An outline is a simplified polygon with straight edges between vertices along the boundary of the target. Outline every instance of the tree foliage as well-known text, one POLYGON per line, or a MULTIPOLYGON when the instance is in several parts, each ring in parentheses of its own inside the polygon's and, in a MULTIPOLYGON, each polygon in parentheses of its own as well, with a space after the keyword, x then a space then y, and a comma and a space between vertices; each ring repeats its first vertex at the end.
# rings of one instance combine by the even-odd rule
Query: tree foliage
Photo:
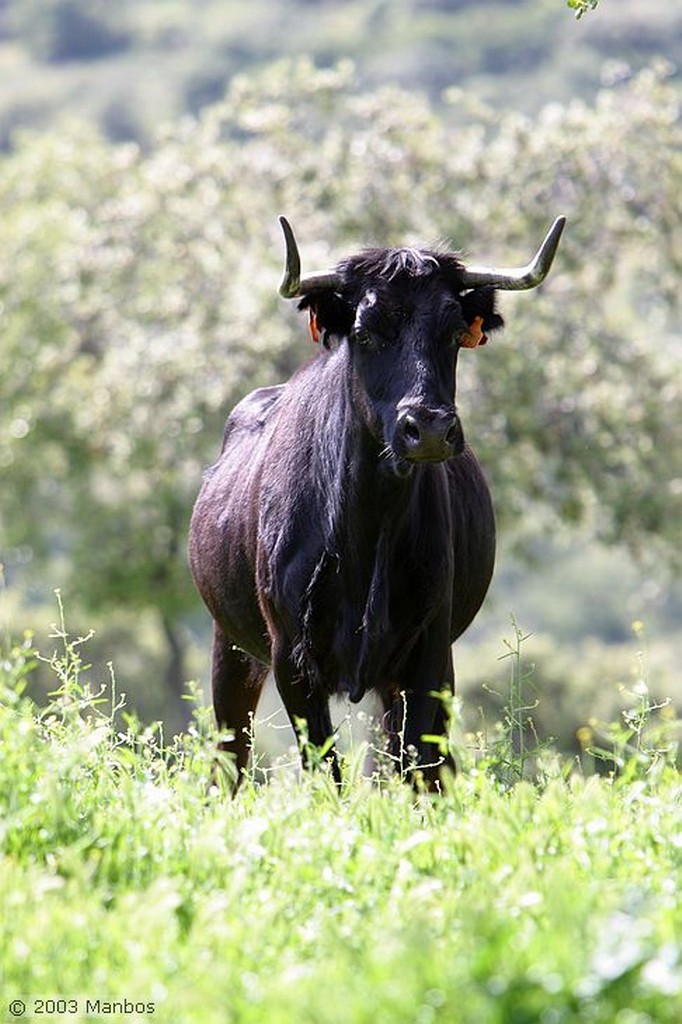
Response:
MULTIPOLYGON (((322 71, 304 61, 280 64, 235 80, 224 102, 168 131, 150 151, 106 142, 90 127, 74 125, 43 137, 25 136, 0 166, 3 245, 0 255, 0 472, 0 556, 17 574, 30 553, 34 575, 60 583, 92 607, 157 607, 168 629, 194 605, 183 553, 188 515, 204 466, 215 457, 226 412, 246 390, 285 377, 310 351, 296 313, 276 298, 282 247, 275 216, 285 211, 297 229, 307 267, 324 266, 362 245, 451 241, 479 262, 525 262, 555 213, 567 213, 569 224, 552 277, 538 293, 502 298, 509 328, 498 340, 461 360, 460 401, 464 425, 491 478, 502 528, 511 530, 520 523, 588 522, 599 537, 679 558, 678 528, 682 493, 681 346, 675 299, 682 258, 676 208, 682 184, 678 103, 661 67, 604 90, 593 105, 551 105, 534 120, 478 109, 463 129, 419 95, 391 86, 369 93, 358 90, 349 64, 322 71)), ((464 96, 451 91, 448 98, 460 124, 464 96)))
POLYGON ((591 10, 595 10, 598 6, 599 0, 567 0, 567 6, 576 12, 576 17, 578 20, 586 13, 591 10))

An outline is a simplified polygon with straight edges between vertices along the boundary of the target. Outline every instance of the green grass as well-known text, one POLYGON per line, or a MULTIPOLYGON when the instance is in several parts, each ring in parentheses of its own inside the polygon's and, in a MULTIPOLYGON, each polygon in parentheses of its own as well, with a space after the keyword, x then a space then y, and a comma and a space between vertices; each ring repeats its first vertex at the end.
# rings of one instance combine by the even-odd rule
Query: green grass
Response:
POLYGON ((210 783, 213 742, 208 711, 198 710, 191 733, 165 746, 157 729, 144 729, 116 705, 115 692, 92 693, 81 658, 82 644, 68 639, 62 626, 54 632, 61 649, 51 660, 56 690, 49 708, 40 710, 21 693, 34 658, 29 641, 0 659, 0 1020, 13 1019, 6 1008, 14 998, 73 998, 68 1014, 41 1015, 48 1020, 100 1020, 112 1002, 154 1003, 154 1013, 130 1011, 119 1019, 173 1022, 432 1024, 560 1024, 577 1021, 611 1024, 677 1024, 682 1018, 680 867, 682 859, 682 786, 670 759, 634 749, 632 767, 617 778, 588 777, 552 761, 535 782, 512 782, 491 763, 472 760, 440 797, 417 796, 398 779, 373 782, 360 776, 360 750, 349 759, 341 792, 325 774, 274 773, 266 786, 248 779, 234 801, 210 783), (87 1000, 100 999, 99 1016, 88 1012, 87 1000))

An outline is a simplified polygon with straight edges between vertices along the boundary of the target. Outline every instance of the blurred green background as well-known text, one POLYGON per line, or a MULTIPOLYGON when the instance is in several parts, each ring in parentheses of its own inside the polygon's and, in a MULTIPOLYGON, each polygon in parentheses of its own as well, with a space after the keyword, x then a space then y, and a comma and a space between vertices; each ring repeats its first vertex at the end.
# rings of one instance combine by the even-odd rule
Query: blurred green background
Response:
MULTIPOLYGON (((606 0, 578 22, 562 0, 357 0, 348 2, 173 0, 0 0, 0 498, 1 626, 5 640, 29 627, 46 651, 59 587, 75 634, 96 629, 87 651, 99 679, 112 659, 118 684, 143 719, 162 718, 171 732, 186 723, 185 681, 208 678, 208 622, 192 590, 185 558, 187 523, 204 467, 216 457, 228 409, 250 388, 284 378, 311 353, 299 315, 276 296, 282 255, 276 216, 284 211, 295 225, 306 267, 323 266, 366 244, 448 242, 478 262, 525 263, 556 213, 566 213, 569 226, 551 277, 539 292, 501 298, 508 328, 484 349, 460 359, 460 404, 465 428, 490 478, 502 533, 497 574, 485 609, 457 651, 458 677, 471 729, 496 719, 507 667, 499 662, 512 615, 530 638, 523 646, 535 726, 564 750, 577 750, 576 729, 592 718, 612 718, 643 678, 655 699, 682 701, 680 621, 682 617, 682 320, 678 298, 682 263, 680 77, 673 60, 682 52, 682 10, 664 0, 606 0)), ((281 742, 263 729, 265 746, 281 742)))

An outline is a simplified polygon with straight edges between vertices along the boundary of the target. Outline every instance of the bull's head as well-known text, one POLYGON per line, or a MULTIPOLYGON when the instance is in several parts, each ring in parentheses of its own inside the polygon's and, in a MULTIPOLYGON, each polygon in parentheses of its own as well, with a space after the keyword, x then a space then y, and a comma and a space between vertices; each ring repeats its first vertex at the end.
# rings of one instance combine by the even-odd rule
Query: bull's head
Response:
POLYGON ((457 356, 460 349, 486 344, 487 334, 504 324, 495 307, 495 290, 523 290, 539 286, 550 269, 565 223, 565 217, 557 218, 531 263, 521 268, 464 267, 456 254, 431 250, 401 249, 371 249, 340 262, 333 271, 301 277, 300 259, 294 235, 287 219, 280 217, 286 243, 286 266, 279 293, 285 298, 299 298, 299 308, 308 308, 313 338, 330 347, 343 340, 348 344, 352 370, 353 395, 368 427, 396 474, 405 475, 417 462, 442 461, 461 453, 465 440, 455 405, 457 356))

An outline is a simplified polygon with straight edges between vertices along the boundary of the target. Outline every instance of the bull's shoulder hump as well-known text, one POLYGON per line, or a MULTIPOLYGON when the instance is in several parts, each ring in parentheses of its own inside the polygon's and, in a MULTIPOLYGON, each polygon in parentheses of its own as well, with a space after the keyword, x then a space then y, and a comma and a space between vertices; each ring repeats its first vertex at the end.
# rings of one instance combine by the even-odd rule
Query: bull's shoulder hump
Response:
POLYGON ((284 383, 260 388, 250 393, 237 404, 228 417, 225 429, 223 443, 223 451, 227 442, 246 436, 260 433, 281 396, 286 386, 284 383))

